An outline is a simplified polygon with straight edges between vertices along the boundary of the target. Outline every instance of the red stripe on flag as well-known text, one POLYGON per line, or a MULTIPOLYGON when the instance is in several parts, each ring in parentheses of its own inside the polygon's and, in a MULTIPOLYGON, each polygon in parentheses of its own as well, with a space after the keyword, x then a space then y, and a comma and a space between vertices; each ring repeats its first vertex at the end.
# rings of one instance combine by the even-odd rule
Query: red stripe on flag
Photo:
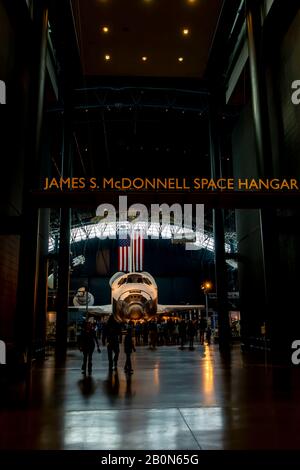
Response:
POLYGON ((143 266, 144 250, 144 239, 141 235, 140 240, 141 245, 140 252, 140 267, 141 271, 143 270, 143 266))
POLYGON ((144 239, 142 235, 138 232, 134 233, 132 242, 133 244, 133 269, 138 272, 143 270, 143 266, 144 248, 144 239))
POLYGON ((125 246, 126 247, 119 247, 118 252, 118 270, 121 271, 129 271, 129 247, 125 246))

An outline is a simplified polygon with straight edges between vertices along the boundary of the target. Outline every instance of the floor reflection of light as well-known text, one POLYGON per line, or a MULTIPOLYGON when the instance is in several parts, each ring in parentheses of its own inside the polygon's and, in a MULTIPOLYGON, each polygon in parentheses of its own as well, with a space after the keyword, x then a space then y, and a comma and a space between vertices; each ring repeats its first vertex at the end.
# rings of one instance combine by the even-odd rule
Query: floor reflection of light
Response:
POLYGON ((45 398, 46 400, 52 397, 53 393, 54 375, 55 369, 51 367, 46 367, 43 371, 43 376, 44 390, 45 398))
POLYGON ((181 427, 182 425, 180 416, 177 410, 172 409, 170 410, 153 410, 149 416, 147 424, 145 428, 145 433, 149 435, 150 432, 151 438, 152 447, 156 449, 161 448, 161 443, 162 435, 167 434, 168 438, 171 442, 175 440, 182 430, 181 427))
POLYGON ((143 409, 139 410, 118 410, 114 411, 108 410, 95 410, 83 412, 67 412, 66 416, 63 437, 64 435, 64 448, 107 449, 126 449, 134 442, 136 446, 143 448, 162 449, 162 438, 171 446, 181 438, 182 432, 186 431, 186 424, 180 413, 177 409, 168 409, 164 410, 154 409, 147 410, 143 409))
POLYGON ((104 411, 96 411, 78 412, 68 412, 65 417, 64 438, 64 442, 65 446, 76 446, 80 447, 82 445, 87 446, 104 446, 108 443, 113 444, 121 438, 119 437, 120 431, 117 416, 113 416, 111 420, 111 414, 104 411), (105 423, 105 427, 103 424, 103 419, 105 423))
POLYGON ((206 357, 204 361, 204 363, 202 363, 203 371, 203 390, 205 399, 205 403, 206 405, 210 405, 214 403, 215 399, 214 373, 214 369, 213 360, 208 347, 206 347, 206 357))
POLYGON ((203 408, 185 409, 181 409, 182 414, 190 428, 194 431, 214 431, 222 429, 224 427, 223 418, 223 412, 222 408, 218 407, 205 407, 203 408))
POLYGON ((157 364, 156 362, 153 372, 153 381, 155 386, 159 388, 160 382, 159 371, 160 373, 160 366, 159 361, 157 364))

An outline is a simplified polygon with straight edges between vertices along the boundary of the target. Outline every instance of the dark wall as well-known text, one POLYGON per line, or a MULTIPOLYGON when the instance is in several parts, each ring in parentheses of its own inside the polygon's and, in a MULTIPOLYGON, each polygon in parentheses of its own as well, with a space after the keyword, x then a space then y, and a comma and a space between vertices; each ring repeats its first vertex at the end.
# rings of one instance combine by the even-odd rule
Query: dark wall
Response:
POLYGON ((300 134, 299 130, 300 116, 300 106, 293 105, 291 101, 291 85, 294 80, 300 80, 300 12, 299 10, 285 37, 280 48, 278 55, 274 57, 273 62, 268 66, 272 72, 274 84, 273 89, 269 87, 269 96, 275 104, 271 106, 270 115, 273 149, 273 154, 279 161, 280 170, 282 175, 294 177, 299 177, 300 173, 300 134), (276 139, 273 140, 273 136, 277 134, 277 128, 280 137, 278 147, 276 144, 276 139), (277 103, 277 109, 274 107, 277 103))
MULTIPOLYGON (((271 136, 274 167, 279 170, 282 177, 290 177, 300 179, 300 107, 291 103, 291 87, 293 80, 300 80, 300 12, 299 9, 282 42, 277 55, 273 55, 269 65, 268 72, 272 77, 272 86, 268 87, 270 107, 271 136)), ((299 230, 300 210, 286 210, 277 211, 277 224, 276 228, 278 240, 278 248, 276 259, 276 268, 275 293, 277 312, 273 326, 273 336, 285 349, 290 350, 291 342, 299 337, 300 321, 296 306, 298 302, 298 286, 300 259, 300 234, 299 230), (287 324, 287 328, 283 330, 283 324, 287 324)))
MULTIPOLYGON (((0 79, 5 81, 7 92, 7 101, 5 105, 0 107, 0 143, 2 167, 1 180, 1 188, 3 192, 1 197, 0 216, 4 227, 0 234, 0 283, 1 287, 0 304, 0 338, 9 343, 18 343, 17 330, 21 330, 20 323, 25 322, 34 314, 31 310, 24 308, 24 295, 20 294, 20 289, 25 284, 20 281, 22 273, 28 277, 30 260, 24 248, 23 263, 20 270, 20 259, 22 258, 21 237, 32 229, 31 222, 25 212, 24 195, 25 185, 29 180, 28 176, 38 169, 32 167, 32 149, 30 145, 33 128, 31 130, 30 98, 33 94, 33 67, 35 60, 35 49, 36 41, 33 41, 33 25, 26 2, 9 2, 5 0, 0 0, 0 79)), ((40 339, 44 332, 47 267, 48 237, 48 210, 41 210, 37 241, 38 260, 36 264, 39 268, 37 279, 38 290, 36 298, 38 307, 35 319, 35 333, 40 339)), ((45 170, 47 159, 47 150, 44 144, 39 160, 41 167, 45 170)))
POLYGON ((7 98, 6 105, 0 105, 0 141, 2 169, 1 174, 1 186, 2 192, 0 208, 0 218, 6 223, 5 232, 1 232, 0 241, 1 246, 0 259, 0 283, 1 287, 0 304, 0 339, 4 340, 9 343, 13 340, 18 278, 19 248, 20 238, 16 229, 10 229, 10 217, 17 217, 21 214, 22 204, 23 173, 24 165, 24 153, 23 148, 25 137, 26 93, 28 86, 26 74, 25 57, 23 46, 26 42, 21 29, 19 38, 16 34, 16 24, 7 12, 1 0, 0 5, 0 79, 5 81, 7 98))
MULTIPOLYGON (((274 210, 268 213, 272 224, 266 228, 270 231, 267 249, 267 281, 270 293, 268 315, 264 310, 264 287, 260 216, 258 211, 237 210, 237 228, 238 250, 240 258, 239 265, 239 279, 241 302, 242 333, 245 339, 260 335, 260 327, 265 317, 269 316, 267 332, 274 349, 289 357, 291 343, 300 327, 299 315, 293 306, 298 303, 297 286, 297 279, 299 279, 300 243, 298 225, 300 211, 274 210)), ((266 77, 272 153, 273 177, 290 177, 300 179, 300 106, 293 105, 291 101, 291 85, 293 81, 300 78, 300 13, 298 13, 282 39, 273 43, 273 51, 267 54, 266 77)), ((232 138, 234 177, 250 178, 262 176, 257 174, 252 112, 251 104, 247 104, 236 123, 232 138)))

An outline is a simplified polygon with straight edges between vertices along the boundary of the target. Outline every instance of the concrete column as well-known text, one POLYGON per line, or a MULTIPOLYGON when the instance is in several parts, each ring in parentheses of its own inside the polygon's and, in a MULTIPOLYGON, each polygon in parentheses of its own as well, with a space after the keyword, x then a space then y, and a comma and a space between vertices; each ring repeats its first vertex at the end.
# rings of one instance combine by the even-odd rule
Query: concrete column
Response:
MULTIPOLYGON (((273 174, 271 150, 270 138, 268 109, 266 96, 267 96, 263 55, 262 40, 261 11, 261 2, 256 0, 248 0, 246 17, 249 57, 250 80, 252 104, 253 121, 256 150, 257 176, 260 178, 269 177, 273 174)), ((267 337, 270 332, 270 320, 272 297, 272 280, 274 268, 273 265, 274 255, 277 250, 275 246, 276 234, 274 221, 276 217, 273 210, 259 210, 260 224, 262 261, 264 281, 265 301, 264 310, 265 314, 263 319, 267 326, 266 331, 267 337)))
POLYGON ((67 328, 68 316, 69 294, 69 275, 70 253, 70 234, 71 224, 70 209, 66 208, 62 208, 60 216, 60 237, 58 263, 58 288, 57 292, 56 315, 56 360, 59 362, 65 360, 67 348, 67 328))
POLYGON ((43 122, 43 113, 45 82, 48 23, 48 6, 46 0, 42 0, 34 3, 33 33, 31 40, 32 53, 31 74, 31 84, 29 95, 28 117, 29 115, 28 138, 26 145, 26 163, 24 173, 24 191, 22 217, 23 219, 20 246, 19 271, 15 333, 17 348, 23 357, 19 357, 30 366, 32 357, 34 353, 35 324, 37 304, 37 295, 39 272, 39 246, 38 239, 39 235, 40 211, 30 206, 29 195, 30 190, 38 187, 38 178, 41 160, 40 153, 41 133, 43 122))
MULTIPOLYGON (((70 241, 71 219, 71 210, 68 208, 62 208, 60 212, 60 230, 59 241, 58 264, 58 284, 56 310, 56 362, 62 362, 66 359, 67 345, 67 332, 68 316, 69 294, 70 259, 70 241)), ((64 178, 71 172, 69 170, 70 166, 72 147, 72 118, 69 105, 69 101, 67 101, 64 114, 64 126, 62 152, 62 168, 61 173, 64 178)))
MULTIPOLYGON (((215 252, 214 254, 215 260, 215 274, 216 284, 217 304, 219 328, 219 346, 220 350, 229 350, 231 341, 230 336, 230 331, 227 296, 227 278, 226 273, 227 271, 225 259, 225 247, 223 210, 218 208, 213 209, 213 225, 215 252)), ((212 103, 210 111, 209 133, 210 141, 211 178, 216 179, 222 176, 220 153, 220 146, 218 128, 218 124, 215 105, 212 103)))
POLYGON ((268 112, 266 98, 266 88, 263 63, 263 53, 261 45, 262 28, 261 25, 261 5, 259 0, 247 0, 247 13, 246 17, 248 44, 249 58, 250 80, 253 116, 256 150, 256 156, 258 175, 260 177, 267 177, 270 173, 272 169, 271 158, 271 149, 269 137, 269 125, 268 112))

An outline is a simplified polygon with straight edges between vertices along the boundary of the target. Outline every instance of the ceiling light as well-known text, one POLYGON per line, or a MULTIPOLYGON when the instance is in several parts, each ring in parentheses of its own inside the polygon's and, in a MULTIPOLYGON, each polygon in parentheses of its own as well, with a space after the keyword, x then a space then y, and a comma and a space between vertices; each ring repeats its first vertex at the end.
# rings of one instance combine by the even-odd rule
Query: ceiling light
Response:
POLYGON ((189 31, 190 32, 188 28, 183 28, 182 30, 182 34, 185 36, 189 35, 189 31))
POLYGON ((146 62, 148 58, 145 56, 143 56, 142 59, 142 61, 146 62))
POLYGON ((107 26, 103 26, 102 29, 103 34, 104 33, 108 33, 109 31, 109 27, 107 26))
POLYGON ((111 56, 107 54, 105 56, 105 60, 108 61, 111 59, 111 56))
POLYGON ((190 4, 192 4, 196 3, 196 0, 188 0, 189 5, 190 4))
POLYGON ((178 60, 179 62, 183 62, 184 58, 183 60, 183 57, 179 57, 178 60))

